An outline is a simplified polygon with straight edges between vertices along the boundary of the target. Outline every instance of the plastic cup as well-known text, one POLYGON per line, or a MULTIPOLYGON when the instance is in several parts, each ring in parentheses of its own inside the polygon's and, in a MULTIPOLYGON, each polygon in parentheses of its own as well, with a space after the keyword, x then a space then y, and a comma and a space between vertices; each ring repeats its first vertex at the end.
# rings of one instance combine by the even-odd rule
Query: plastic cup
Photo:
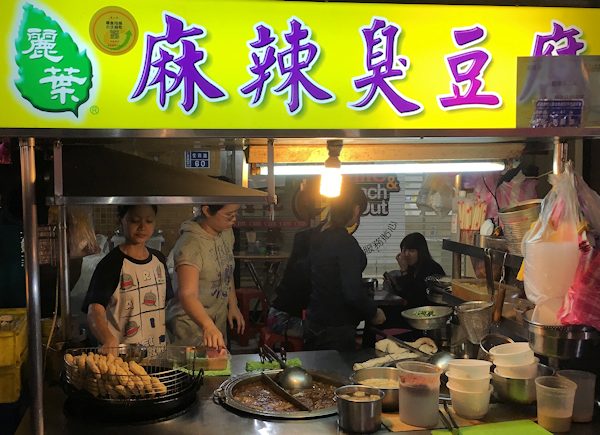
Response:
POLYGON ((485 416, 488 411, 490 398, 493 388, 489 383, 484 390, 475 392, 461 390, 451 382, 446 383, 450 393, 453 408, 457 415, 469 419, 479 419, 485 416))
POLYGON ((556 376, 543 376, 536 378, 537 414, 538 424, 552 432, 569 432, 571 425, 575 394, 577 387, 576 383, 564 377, 556 376))
POLYGON ((399 371, 399 412, 400 420, 406 423, 414 426, 428 428, 435 427, 438 422, 438 406, 440 382, 441 369, 432 364, 421 362, 407 361, 397 363, 399 371))
POLYGON ((490 349, 489 354, 493 362, 497 365, 525 365, 533 362, 534 354, 530 347, 528 342, 517 342, 513 343, 507 343, 496 346, 490 349))
POLYGON ((578 370, 559 370, 556 375, 565 377, 577 384, 577 389, 575 395, 572 419, 573 422, 588 422, 592 421, 594 408, 594 399, 596 379, 596 375, 592 373, 578 370))

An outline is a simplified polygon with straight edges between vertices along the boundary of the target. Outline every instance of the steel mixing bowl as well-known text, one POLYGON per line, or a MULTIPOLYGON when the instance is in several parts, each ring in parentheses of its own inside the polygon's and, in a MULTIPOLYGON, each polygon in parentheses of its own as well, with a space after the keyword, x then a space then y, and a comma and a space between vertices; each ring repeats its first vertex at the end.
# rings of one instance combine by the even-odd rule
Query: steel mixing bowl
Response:
MULTIPOLYGON (((493 383, 495 393, 501 401, 511 402, 524 405, 533 404, 536 400, 536 392, 535 377, 528 379, 514 379, 501 376, 492 371, 492 385, 493 383)), ((537 376, 547 376, 554 375, 554 369, 551 368, 542 364, 538 364, 538 369, 537 376)))
POLYGON ((528 340, 533 351, 537 354, 560 359, 567 359, 587 357, 597 354, 600 350, 600 332, 591 327, 582 325, 547 325, 541 324, 532 320, 533 310, 529 310, 523 314, 523 320, 528 328, 529 335, 528 340))
POLYGON ((450 317, 453 313, 453 308, 446 306, 424 306, 402 311, 401 314, 410 326, 416 329, 426 331, 444 328, 450 317))
POLYGON ((383 410, 388 412, 393 411, 398 411, 399 403, 399 397, 398 393, 399 385, 399 370, 395 367, 368 367, 356 371, 351 375, 350 379, 353 384, 359 384, 368 386, 378 388, 385 393, 382 403, 383 410), (364 384, 363 382, 369 379, 381 379, 394 381, 396 385, 394 388, 383 388, 372 385, 364 384))

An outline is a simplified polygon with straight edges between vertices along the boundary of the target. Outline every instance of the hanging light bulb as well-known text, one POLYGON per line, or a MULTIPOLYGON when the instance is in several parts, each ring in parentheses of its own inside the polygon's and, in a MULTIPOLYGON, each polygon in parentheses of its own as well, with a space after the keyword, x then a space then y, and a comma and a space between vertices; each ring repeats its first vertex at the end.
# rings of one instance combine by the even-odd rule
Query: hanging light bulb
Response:
POLYGON ((321 195, 332 198, 340 195, 342 181, 341 164, 339 157, 343 143, 341 140, 328 140, 327 145, 329 156, 321 173, 320 191, 321 195))

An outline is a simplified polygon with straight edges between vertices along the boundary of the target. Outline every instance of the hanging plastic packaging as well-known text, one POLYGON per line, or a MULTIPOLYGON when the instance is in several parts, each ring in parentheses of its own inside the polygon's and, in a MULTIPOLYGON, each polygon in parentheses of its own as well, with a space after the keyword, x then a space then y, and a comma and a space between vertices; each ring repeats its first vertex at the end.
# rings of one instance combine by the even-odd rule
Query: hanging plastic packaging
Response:
POLYGON ((582 234, 579 246, 580 250, 578 266, 574 280, 568 291, 558 317, 562 324, 581 324, 600 329, 600 251, 597 243, 600 230, 600 196, 587 185, 580 176, 576 176, 575 180, 578 194, 580 211, 584 221, 590 229, 582 234))
POLYGON ((557 315, 563 299, 574 279, 579 257, 577 229, 578 225, 578 200, 574 180, 574 176, 571 165, 567 164, 564 173, 550 176, 550 182, 553 187, 542 202, 540 216, 523 238, 522 249, 524 253, 524 285, 527 298, 537 305, 534 314, 534 320, 547 324, 559 324, 557 315))

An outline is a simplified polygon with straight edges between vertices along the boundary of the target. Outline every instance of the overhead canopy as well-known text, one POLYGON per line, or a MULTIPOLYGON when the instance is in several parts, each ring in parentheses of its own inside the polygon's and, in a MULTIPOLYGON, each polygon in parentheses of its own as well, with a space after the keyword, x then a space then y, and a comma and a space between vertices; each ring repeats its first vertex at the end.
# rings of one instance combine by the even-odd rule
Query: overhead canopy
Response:
POLYGON ((68 205, 79 204, 186 204, 259 203, 266 204, 268 200, 267 192, 246 188, 187 170, 167 165, 130 154, 113 150, 100 146, 64 146, 63 151, 63 196, 52 199, 51 203, 68 205))

